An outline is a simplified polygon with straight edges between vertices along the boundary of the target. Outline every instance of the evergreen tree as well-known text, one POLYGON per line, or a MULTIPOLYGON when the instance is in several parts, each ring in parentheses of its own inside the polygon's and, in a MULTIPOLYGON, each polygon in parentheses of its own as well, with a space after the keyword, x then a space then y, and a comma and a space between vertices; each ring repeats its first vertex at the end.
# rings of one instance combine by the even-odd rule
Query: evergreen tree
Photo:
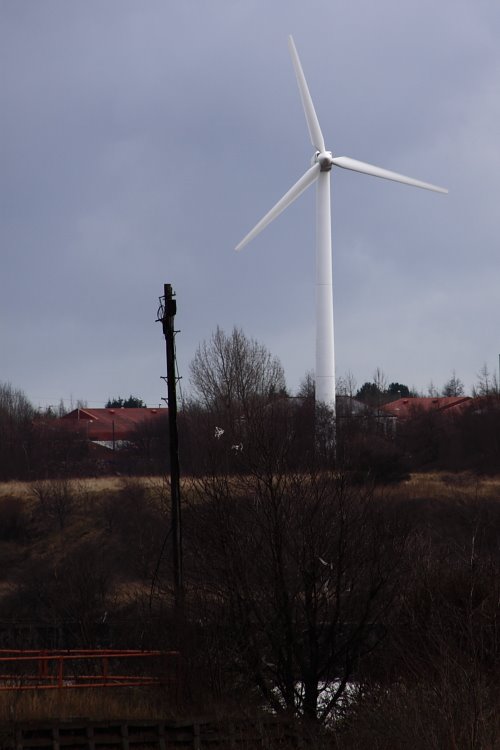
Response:
POLYGON ((143 400, 135 396, 131 395, 125 399, 121 397, 109 399, 108 400, 105 405, 105 408, 142 408, 147 407, 143 400))
POLYGON ((396 396, 403 398, 406 398, 410 396, 410 390, 408 386, 397 382, 392 382, 387 389, 387 393, 391 395, 396 396))

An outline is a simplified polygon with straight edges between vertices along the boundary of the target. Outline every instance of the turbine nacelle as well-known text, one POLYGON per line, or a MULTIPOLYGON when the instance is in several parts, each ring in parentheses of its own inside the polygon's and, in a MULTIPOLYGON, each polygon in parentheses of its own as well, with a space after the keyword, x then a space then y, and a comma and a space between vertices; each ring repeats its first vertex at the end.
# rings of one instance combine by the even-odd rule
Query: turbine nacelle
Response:
POLYGON ((316 163, 320 165, 320 172, 326 172, 331 170, 333 163, 333 155, 331 151, 322 150, 324 151, 316 151, 311 163, 312 165, 316 164, 316 163))

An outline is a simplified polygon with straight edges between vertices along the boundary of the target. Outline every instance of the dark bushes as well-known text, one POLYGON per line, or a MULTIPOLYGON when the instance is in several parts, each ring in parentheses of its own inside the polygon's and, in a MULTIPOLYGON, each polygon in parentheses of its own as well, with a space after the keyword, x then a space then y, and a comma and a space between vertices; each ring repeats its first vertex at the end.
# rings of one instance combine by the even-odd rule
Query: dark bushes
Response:
POLYGON ((454 471, 472 471, 478 473, 495 474, 500 472, 500 400, 497 396, 475 399, 465 406, 458 412, 437 411, 423 412, 415 411, 411 419, 397 425, 395 440, 399 448, 403 451, 412 470, 427 470, 432 469, 454 471))
POLYGON ((24 504, 18 497, 5 497, 0 500, 0 541, 10 542, 11 541, 17 542, 23 540, 27 534, 28 520, 24 504))

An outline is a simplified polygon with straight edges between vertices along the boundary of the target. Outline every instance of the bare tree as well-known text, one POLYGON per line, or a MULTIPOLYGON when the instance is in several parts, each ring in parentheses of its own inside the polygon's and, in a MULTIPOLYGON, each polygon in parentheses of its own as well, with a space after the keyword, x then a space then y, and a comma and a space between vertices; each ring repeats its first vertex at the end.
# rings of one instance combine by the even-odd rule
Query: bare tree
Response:
POLYGON ((30 465, 31 429, 34 410, 31 404, 23 392, 8 383, 0 383, 0 475, 1 479, 23 478, 29 473, 30 465))
POLYGON ((299 385, 297 393, 297 397, 301 399, 309 399, 314 400, 315 394, 315 379, 313 371, 308 371, 304 376, 299 385))
POLYGON ((401 552, 380 507, 367 487, 351 487, 343 476, 329 472, 277 472, 264 465, 238 479, 218 474, 199 483, 195 525, 188 542, 191 551, 190 590, 196 593, 194 603, 201 621, 205 622, 211 633, 218 632, 217 650, 236 672, 235 683, 258 691, 262 701, 276 711, 286 711, 325 722, 341 702, 361 656, 373 649, 379 640, 381 623, 397 589, 397 561, 401 552))
POLYGON ((74 509, 77 491, 69 478, 58 478, 49 480, 39 480, 33 483, 31 487, 31 493, 39 502, 42 513, 52 520, 56 521, 61 531, 64 529, 74 509))
POLYGON ((64 416, 68 413, 68 409, 66 407, 63 399, 61 398, 58 405, 56 412, 58 418, 60 418, 64 416))
POLYGON ((373 375, 373 382, 377 389, 379 393, 383 394, 387 391, 388 385, 387 378, 385 374, 380 367, 377 367, 373 375))
POLYGON ((278 359, 270 354, 266 347, 245 335, 242 330, 235 327, 229 336, 219 326, 208 342, 204 341, 198 348, 190 366, 191 382, 196 400, 215 414, 247 419, 251 416, 255 404, 284 393, 286 389, 283 368, 278 359))
POLYGON ((348 397, 352 399, 357 391, 357 383, 353 373, 349 370, 342 376, 338 379, 337 384, 337 391, 338 395, 342 395, 348 397))
POLYGON ((427 393, 428 397, 430 397, 435 398, 439 396, 439 394, 438 390, 434 384, 432 380, 428 383, 427 389, 427 393))
POLYGON ((481 397, 492 395, 492 387, 493 385, 490 372, 486 363, 484 363, 478 375, 478 379, 476 384, 473 388, 473 395, 481 397))

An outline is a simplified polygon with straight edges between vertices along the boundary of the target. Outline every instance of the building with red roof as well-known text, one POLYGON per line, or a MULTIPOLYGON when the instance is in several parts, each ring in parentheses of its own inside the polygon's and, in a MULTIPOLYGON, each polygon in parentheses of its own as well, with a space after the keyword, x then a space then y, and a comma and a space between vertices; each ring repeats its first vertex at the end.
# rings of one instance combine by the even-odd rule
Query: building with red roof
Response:
POLYGON ((93 442, 110 442, 114 444, 118 441, 129 441, 136 435, 138 430, 153 427, 157 425, 168 417, 168 408, 150 408, 146 407, 126 408, 78 408, 65 415, 58 420, 58 424, 74 434, 93 442))
POLYGON ((380 411, 390 416, 400 419, 407 419, 421 412, 439 411, 440 412, 455 412, 460 411, 472 401, 471 397, 467 396, 459 396, 455 397, 413 397, 401 398, 381 406, 380 411))

